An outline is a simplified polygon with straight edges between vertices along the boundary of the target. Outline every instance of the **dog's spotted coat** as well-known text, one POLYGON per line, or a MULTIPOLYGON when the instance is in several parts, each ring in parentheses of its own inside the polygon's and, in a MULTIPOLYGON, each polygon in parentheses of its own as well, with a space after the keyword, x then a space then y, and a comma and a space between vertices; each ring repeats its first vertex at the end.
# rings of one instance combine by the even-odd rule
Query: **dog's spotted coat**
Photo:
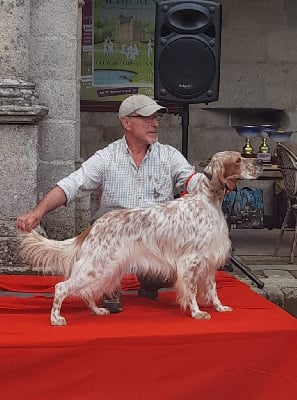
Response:
POLYGON ((62 303, 67 296, 78 296, 84 299, 93 313, 99 315, 106 315, 110 311, 95 304, 102 297, 103 293, 110 294, 118 287, 123 276, 131 271, 140 274, 153 274, 165 280, 174 280, 177 294, 177 299, 183 309, 189 308, 192 317, 196 319, 210 319, 210 314, 199 309, 197 298, 200 304, 212 304, 217 312, 232 311, 230 307, 222 305, 217 294, 215 276, 217 269, 226 263, 230 252, 230 242, 228 228, 221 207, 228 179, 256 179, 263 169, 255 159, 246 159, 236 152, 228 151, 215 153, 193 192, 175 200, 151 207, 132 209, 118 209, 103 215, 91 227, 76 238, 60 241, 49 240, 33 232, 21 235, 21 253, 35 270, 65 275, 66 280, 55 285, 55 293, 51 316, 51 325, 65 325, 66 321, 60 314, 62 303))

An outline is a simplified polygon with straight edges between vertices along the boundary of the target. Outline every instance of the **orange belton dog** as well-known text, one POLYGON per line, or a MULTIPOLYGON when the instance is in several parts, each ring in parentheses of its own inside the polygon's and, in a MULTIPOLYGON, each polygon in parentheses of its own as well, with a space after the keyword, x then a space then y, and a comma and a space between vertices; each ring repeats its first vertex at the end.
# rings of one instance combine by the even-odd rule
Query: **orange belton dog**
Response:
POLYGON ((174 279, 178 301, 183 309, 189 308, 192 317, 196 319, 210 319, 209 313, 200 310, 197 301, 197 294, 203 305, 211 303, 218 312, 231 311, 230 307, 222 305, 217 294, 215 276, 217 269, 225 263, 230 253, 230 242, 228 228, 221 207, 226 188, 226 179, 255 179, 262 173, 262 167, 256 159, 245 159, 237 152, 227 151, 215 154, 201 176, 194 191, 183 197, 158 205, 145 208, 127 209, 118 209, 107 213, 100 218, 88 229, 77 237, 63 241, 48 240, 35 232, 21 234, 21 254, 31 264, 33 269, 64 275, 66 280, 56 284, 51 316, 51 325, 66 325, 66 320, 60 314, 61 305, 67 296, 77 296, 83 298, 93 313, 99 315, 109 314, 109 310, 97 306, 95 301, 100 299, 105 292, 109 296, 118 287, 123 276, 131 272, 138 274, 153 274, 165 280, 174 279))

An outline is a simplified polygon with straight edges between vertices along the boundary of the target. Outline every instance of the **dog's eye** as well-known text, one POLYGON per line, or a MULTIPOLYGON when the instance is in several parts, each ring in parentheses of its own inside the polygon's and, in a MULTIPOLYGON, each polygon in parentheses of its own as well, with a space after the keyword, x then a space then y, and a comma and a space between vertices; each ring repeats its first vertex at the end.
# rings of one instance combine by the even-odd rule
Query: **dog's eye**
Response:
POLYGON ((241 162, 241 157, 238 157, 235 162, 236 164, 240 164, 241 162))

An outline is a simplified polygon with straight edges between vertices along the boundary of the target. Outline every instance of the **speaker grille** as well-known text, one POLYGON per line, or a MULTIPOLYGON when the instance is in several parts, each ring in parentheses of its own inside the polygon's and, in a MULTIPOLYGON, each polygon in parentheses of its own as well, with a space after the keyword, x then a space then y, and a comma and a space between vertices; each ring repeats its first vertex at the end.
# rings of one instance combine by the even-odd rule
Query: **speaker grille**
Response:
POLYGON ((200 40, 192 37, 181 36, 166 45, 160 55, 159 64, 159 75, 161 83, 166 90, 173 95, 182 99, 190 99, 200 95, 208 89, 216 74, 216 60, 214 55, 210 48, 200 40))

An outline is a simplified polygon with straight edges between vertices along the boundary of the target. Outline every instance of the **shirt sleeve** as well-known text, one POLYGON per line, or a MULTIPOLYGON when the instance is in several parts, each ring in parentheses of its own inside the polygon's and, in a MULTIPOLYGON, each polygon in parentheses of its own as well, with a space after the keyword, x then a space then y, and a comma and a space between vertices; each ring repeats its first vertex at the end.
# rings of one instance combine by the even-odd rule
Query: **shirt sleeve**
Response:
POLYGON ((108 156, 104 150, 99 150, 92 156, 86 161, 82 164, 80 168, 72 173, 68 176, 56 183, 65 193, 67 199, 67 203, 71 202, 76 198, 84 196, 88 192, 90 192, 101 187, 105 168, 108 162, 108 156))
POLYGON ((169 146, 171 150, 170 163, 172 173, 176 189, 180 192, 184 191, 186 189, 185 186, 187 180, 189 176, 193 174, 195 171, 195 167, 190 164, 186 159, 178 150, 173 147, 169 146))

